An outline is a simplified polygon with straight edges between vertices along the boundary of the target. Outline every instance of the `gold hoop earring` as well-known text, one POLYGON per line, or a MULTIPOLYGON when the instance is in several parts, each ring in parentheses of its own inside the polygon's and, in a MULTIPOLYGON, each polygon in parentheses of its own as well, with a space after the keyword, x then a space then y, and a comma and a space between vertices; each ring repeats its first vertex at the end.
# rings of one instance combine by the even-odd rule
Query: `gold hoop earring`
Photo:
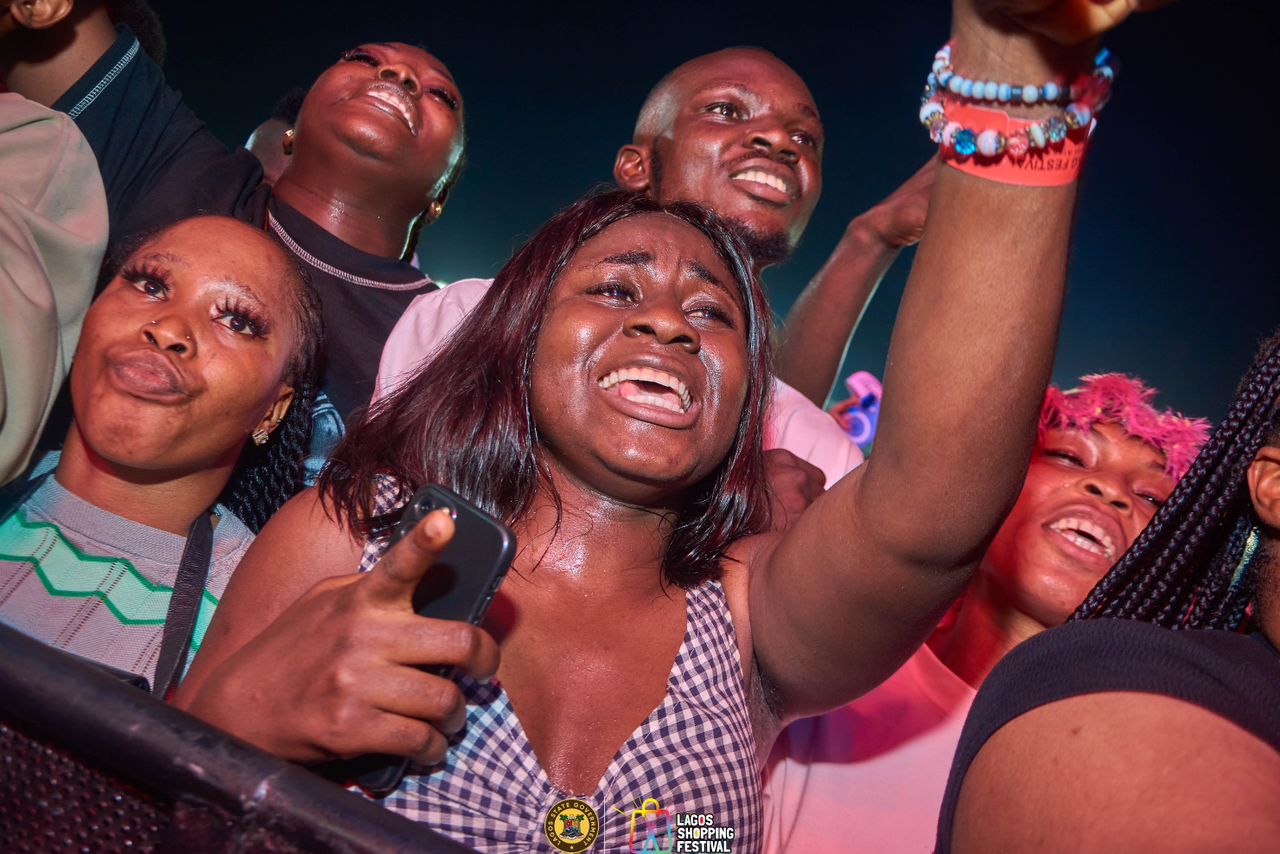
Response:
POLYGON ((294 128, 290 127, 283 134, 282 141, 282 145, 285 155, 291 155, 296 136, 296 132, 294 128))
POLYGON ((427 211, 428 222, 433 222, 439 218, 442 214, 444 209, 444 203, 438 199, 434 199, 428 204, 427 211))

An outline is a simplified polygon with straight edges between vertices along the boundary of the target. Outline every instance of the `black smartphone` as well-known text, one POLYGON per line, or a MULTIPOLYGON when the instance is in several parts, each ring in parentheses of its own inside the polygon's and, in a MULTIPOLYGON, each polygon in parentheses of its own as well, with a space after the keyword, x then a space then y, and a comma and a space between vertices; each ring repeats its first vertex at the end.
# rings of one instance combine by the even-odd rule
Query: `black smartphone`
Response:
MULTIPOLYGON (((455 534, 419 583, 413 598, 414 611, 423 617, 479 623, 503 580, 515 555, 516 541, 514 533, 504 524, 448 489, 437 485, 426 485, 417 492, 403 511, 390 539, 391 546, 408 534, 423 517, 440 508, 446 508, 454 520, 455 534)), ((315 767, 326 778, 346 784, 354 783, 372 797, 383 798, 398 786, 409 764, 406 757, 370 754, 315 767)), ((455 675, 451 667, 428 667, 428 672, 451 678, 455 675)))

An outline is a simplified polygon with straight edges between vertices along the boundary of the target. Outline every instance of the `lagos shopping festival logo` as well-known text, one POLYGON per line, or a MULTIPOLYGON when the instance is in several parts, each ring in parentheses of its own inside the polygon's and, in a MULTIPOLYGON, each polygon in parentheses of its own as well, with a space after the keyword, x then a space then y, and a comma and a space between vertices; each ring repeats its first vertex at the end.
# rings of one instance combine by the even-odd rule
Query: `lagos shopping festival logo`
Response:
MULTIPOLYGON (((646 798, 630 814, 630 829, 628 851, 650 854, 731 854, 736 829, 732 826, 718 825, 712 813, 673 813, 663 808, 656 798, 646 798)), ((622 809, 617 812, 627 815, 622 809)))
POLYGON ((582 800, 570 798, 556 803, 548 812, 544 825, 544 831, 551 845, 559 851, 573 854, 587 850, 594 844, 599 833, 600 827, 598 816, 592 807, 582 800))

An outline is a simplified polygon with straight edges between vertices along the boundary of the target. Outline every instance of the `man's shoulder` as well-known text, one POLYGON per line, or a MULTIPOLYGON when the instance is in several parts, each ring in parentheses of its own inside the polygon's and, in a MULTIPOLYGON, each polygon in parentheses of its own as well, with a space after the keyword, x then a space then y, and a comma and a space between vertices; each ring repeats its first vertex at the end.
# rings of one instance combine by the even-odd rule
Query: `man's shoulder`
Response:
POLYGON ((415 297, 405 310, 389 335, 382 351, 374 399, 379 399, 406 377, 415 372, 425 358, 435 352, 487 292, 493 280, 478 278, 459 279, 439 289, 415 297))
POLYGON ((834 418, 780 379, 773 377, 771 402, 767 414, 766 448, 784 448, 823 470, 828 488, 863 462, 864 458, 860 448, 840 427, 834 418))
POLYGON ((468 278, 460 279, 414 298, 405 311, 392 334, 393 340, 404 326, 415 332, 414 339, 421 340, 417 332, 426 327, 448 332, 468 314, 483 297, 492 283, 491 279, 468 278))

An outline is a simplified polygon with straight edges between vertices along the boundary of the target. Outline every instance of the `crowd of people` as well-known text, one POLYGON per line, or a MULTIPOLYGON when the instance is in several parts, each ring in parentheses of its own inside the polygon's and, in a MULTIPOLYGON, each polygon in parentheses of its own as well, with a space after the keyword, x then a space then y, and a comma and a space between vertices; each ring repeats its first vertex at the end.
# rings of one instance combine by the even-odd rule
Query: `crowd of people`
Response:
POLYGON ((156 697, 270 753, 309 766, 376 752, 411 758, 408 774, 380 803, 480 851, 673 850, 654 823, 637 849, 635 807, 655 800, 669 817, 711 816, 736 851, 1266 848, 1280 822, 1280 335, 1264 342, 1219 427, 1156 406, 1156 391, 1124 373, 1090 374, 1069 390, 1050 386, 1082 162, 1116 74, 1098 38, 1148 2, 954 2, 952 41, 936 55, 918 117, 939 153, 851 225, 777 334, 760 274, 797 246, 822 189, 822 120, 804 80, 767 49, 732 47, 685 61, 654 85, 613 164, 614 189, 591 191, 543 224, 495 275, 440 286, 422 271, 418 233, 442 215, 466 156, 463 94, 442 60, 401 41, 357 45, 280 105, 239 150, 221 144, 164 79, 154 16, 136 3, 0 1, 0 360, 0 622, 106 667, 145 678, 156 697), (414 593, 455 531, 449 512, 431 512, 397 542, 391 530, 416 490, 442 484, 511 527, 519 550, 481 625, 417 616, 414 593), (919 244, 894 328, 870 454, 822 407, 866 303, 902 247, 919 244))

